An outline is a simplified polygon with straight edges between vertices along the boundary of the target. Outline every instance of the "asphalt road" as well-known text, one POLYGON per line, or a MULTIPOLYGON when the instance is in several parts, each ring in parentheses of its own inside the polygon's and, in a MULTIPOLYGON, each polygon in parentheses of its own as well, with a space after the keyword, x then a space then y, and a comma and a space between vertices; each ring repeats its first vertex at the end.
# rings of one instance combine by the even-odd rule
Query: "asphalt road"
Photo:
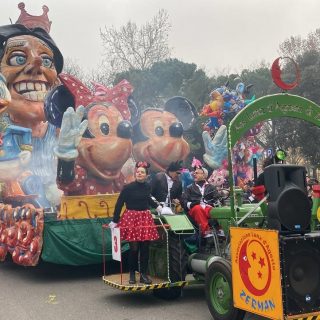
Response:
MULTIPOLYGON (((163 301, 153 296, 152 292, 142 293, 124 292, 105 285, 101 278, 103 273, 101 265, 78 267, 65 266, 42 263, 35 267, 23 267, 13 264, 10 260, 0 263, 0 320, 92 320, 158 320, 162 319, 175 320, 213 320, 206 304, 203 286, 199 285, 186 287, 181 298, 174 301, 163 301)), ((252 316, 246 316, 246 320, 259 319, 252 316)))

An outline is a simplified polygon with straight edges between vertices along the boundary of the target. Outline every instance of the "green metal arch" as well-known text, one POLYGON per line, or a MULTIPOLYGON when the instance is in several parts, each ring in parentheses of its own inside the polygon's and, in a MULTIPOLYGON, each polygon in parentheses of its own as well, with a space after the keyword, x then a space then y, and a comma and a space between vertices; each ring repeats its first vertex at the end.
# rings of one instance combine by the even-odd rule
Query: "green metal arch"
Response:
POLYGON ((245 134, 245 132, 252 128, 259 122, 274 118, 285 117, 291 117, 301 119, 314 124, 320 128, 320 106, 311 101, 300 96, 283 93, 281 94, 269 95, 258 99, 248 105, 237 114, 230 123, 228 129, 228 148, 233 147, 238 140, 245 134))
POLYGON ((231 197, 230 196, 231 204, 231 210, 234 217, 236 214, 234 206, 234 187, 232 163, 232 149, 238 140, 250 129, 254 127, 258 123, 270 119, 282 117, 290 117, 304 120, 317 126, 320 127, 320 106, 311 101, 300 96, 283 93, 265 96, 254 101, 239 112, 232 120, 228 126, 228 153, 229 173, 229 177, 231 197))

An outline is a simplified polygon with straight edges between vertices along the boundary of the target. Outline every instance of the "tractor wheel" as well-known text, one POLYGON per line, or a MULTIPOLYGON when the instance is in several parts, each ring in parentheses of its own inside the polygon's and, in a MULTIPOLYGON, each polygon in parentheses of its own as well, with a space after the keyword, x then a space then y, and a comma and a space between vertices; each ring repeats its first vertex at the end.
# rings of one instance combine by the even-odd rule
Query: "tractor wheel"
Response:
MULTIPOLYGON (((184 281, 187 273, 188 256, 185 248, 183 239, 176 235, 169 232, 169 264, 170 278, 171 282, 184 281)), ((167 300, 171 300, 181 297, 182 287, 170 287, 172 288, 156 289, 153 292, 156 297, 167 300)))
POLYGON ((245 311, 238 309, 233 306, 232 287, 232 282, 231 263, 225 259, 221 258, 221 260, 214 261, 209 267, 206 276, 206 286, 205 288, 207 304, 209 308, 210 312, 215 320, 239 320, 243 319, 245 315, 245 311))

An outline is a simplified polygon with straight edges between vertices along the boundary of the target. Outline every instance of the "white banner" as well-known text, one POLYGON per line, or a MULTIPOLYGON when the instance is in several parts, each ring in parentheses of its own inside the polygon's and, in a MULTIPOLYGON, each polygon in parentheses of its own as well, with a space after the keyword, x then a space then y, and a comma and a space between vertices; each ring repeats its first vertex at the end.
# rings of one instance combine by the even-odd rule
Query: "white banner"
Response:
POLYGON ((120 232, 120 228, 113 228, 111 229, 112 245, 112 256, 113 260, 121 261, 121 245, 120 232))

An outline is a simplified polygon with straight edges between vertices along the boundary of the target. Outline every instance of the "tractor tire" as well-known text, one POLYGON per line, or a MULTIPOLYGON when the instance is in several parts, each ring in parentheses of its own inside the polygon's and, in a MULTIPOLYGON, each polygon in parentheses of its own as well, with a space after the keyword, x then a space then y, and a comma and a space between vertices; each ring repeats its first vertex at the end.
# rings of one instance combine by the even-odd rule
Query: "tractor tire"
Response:
POLYGON ((242 320, 245 315, 245 311, 238 309, 233 306, 232 279, 231 264, 228 260, 221 258, 222 259, 212 262, 207 271, 206 276, 206 281, 205 288, 206 298, 207 304, 211 314, 215 320, 242 320))
MULTIPOLYGON (((187 273, 187 269, 188 257, 185 247, 183 239, 173 233, 169 233, 169 266, 170 278, 171 282, 184 281, 187 273)), ((182 292, 182 287, 170 287, 172 288, 156 289, 153 292, 156 297, 166 300, 172 300, 180 297, 182 292)))

